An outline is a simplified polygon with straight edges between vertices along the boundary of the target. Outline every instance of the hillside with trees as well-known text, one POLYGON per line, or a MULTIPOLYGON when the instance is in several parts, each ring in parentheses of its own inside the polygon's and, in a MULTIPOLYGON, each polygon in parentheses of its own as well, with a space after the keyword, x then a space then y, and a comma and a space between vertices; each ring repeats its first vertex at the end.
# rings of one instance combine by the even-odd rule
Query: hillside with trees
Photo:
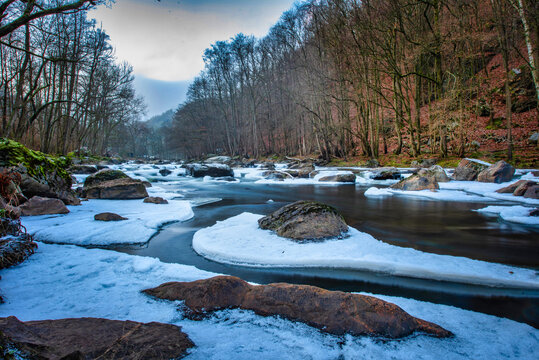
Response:
POLYGON ((189 158, 209 153, 224 153, 232 155, 266 156, 271 154, 290 155, 318 155, 327 160, 352 157, 375 158, 389 154, 413 158, 428 154, 444 157, 488 154, 511 160, 516 152, 519 156, 517 161, 536 163, 537 148, 527 140, 538 127, 538 85, 537 62, 539 58, 539 5, 533 0, 445 0, 423 1, 397 0, 364 1, 344 0, 314 0, 300 3, 285 14, 263 39, 239 34, 228 41, 217 42, 204 52, 205 69, 190 86, 187 100, 178 110, 167 140, 168 146, 189 158))

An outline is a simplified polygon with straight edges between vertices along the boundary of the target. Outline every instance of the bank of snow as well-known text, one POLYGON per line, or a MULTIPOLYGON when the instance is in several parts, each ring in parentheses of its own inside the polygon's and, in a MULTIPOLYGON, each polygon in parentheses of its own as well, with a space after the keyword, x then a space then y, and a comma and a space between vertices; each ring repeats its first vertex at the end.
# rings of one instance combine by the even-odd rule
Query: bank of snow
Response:
POLYGON ((517 205, 518 206, 488 206, 488 207, 476 210, 478 212, 483 213, 487 215, 491 215, 498 216, 502 219, 506 221, 523 224, 530 225, 539 225, 539 216, 530 216, 530 212, 535 208, 526 207, 517 205))
POLYGON ((147 242, 158 230, 162 226, 167 223, 188 220, 194 216, 189 202, 181 200, 169 200, 169 204, 153 204, 143 203, 143 199, 135 200, 107 200, 93 199, 84 202, 79 206, 68 206, 70 213, 63 215, 48 215, 23 217, 22 223, 27 229, 29 233, 34 234, 35 240, 66 244, 89 245, 138 244, 147 242), (103 212, 112 212, 127 218, 129 220, 114 222, 94 221, 94 215, 103 212))
POLYGON ((218 262, 255 266, 323 267, 354 269, 388 273, 392 275, 513 288, 539 288, 539 277, 535 271, 460 257, 433 254, 387 244, 374 238, 370 235, 350 227, 348 238, 316 242, 300 243, 280 237, 268 230, 261 230, 258 226, 257 220, 263 216, 249 213, 244 213, 195 232, 193 239, 193 247, 197 253, 218 262))
POLYGON ((306 325, 275 317, 264 318, 249 311, 223 310, 206 320, 198 321, 185 320, 177 309, 178 303, 156 300, 139 292, 144 289, 154 287, 169 281, 191 281, 216 275, 189 266, 163 263, 156 259, 129 255, 107 250, 81 248, 74 246, 40 244, 36 253, 21 265, 0 271, 2 294, 7 303, 0 304, 0 317, 15 316, 24 321, 78 317, 97 317, 145 322, 157 321, 179 325, 197 345, 186 359, 338 359, 374 359, 387 358, 410 359, 529 359, 534 358, 539 337, 539 330, 518 322, 447 306, 396 297, 374 295, 398 305, 412 315, 438 324, 455 333, 455 338, 440 339, 419 335, 396 341, 388 341, 366 337, 336 336, 325 334, 306 325))

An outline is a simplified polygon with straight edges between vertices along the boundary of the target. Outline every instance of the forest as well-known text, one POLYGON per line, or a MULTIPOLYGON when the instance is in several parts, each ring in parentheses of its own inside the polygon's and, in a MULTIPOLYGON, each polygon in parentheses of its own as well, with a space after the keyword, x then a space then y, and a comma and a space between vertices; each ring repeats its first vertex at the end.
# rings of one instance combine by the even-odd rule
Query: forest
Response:
POLYGON ((261 39, 239 34, 228 41, 217 42, 204 52, 205 69, 190 86, 187 102, 179 107, 166 143, 187 156, 194 157, 209 153, 257 156, 273 154, 318 155, 327 160, 361 155, 372 159, 389 152, 417 157, 424 154, 465 156, 480 145, 470 134, 480 125, 481 116, 491 125, 505 128, 502 135, 494 139, 482 139, 481 143, 495 142, 510 160, 515 142, 512 127, 537 128, 537 76, 539 6, 536 1, 514 0, 438 0, 428 1, 392 0, 370 1, 324 0, 303 2, 284 14, 267 36, 261 39))
POLYGON ((236 156, 262 157, 271 155, 318 156, 326 160, 355 157, 375 158, 388 153, 416 158, 424 154, 463 157, 480 149, 502 153, 510 161, 514 151, 533 152, 537 149, 528 143, 528 138, 538 125, 539 4, 531 0, 314 0, 299 2, 282 16, 265 37, 259 39, 241 33, 228 40, 215 42, 204 53, 205 68, 190 85, 186 102, 178 106, 172 124, 160 129, 142 121, 145 105, 134 89, 132 68, 129 64, 117 62, 107 34, 87 17, 87 11, 104 1, 45 2, 49 8, 38 5, 44 2, 7 0, 0 5, 1 30, 0 59, 1 66, 0 93, 1 136, 16 140, 40 151, 63 154, 83 148, 94 154, 133 156, 155 155, 162 157, 191 158, 215 153, 236 156))

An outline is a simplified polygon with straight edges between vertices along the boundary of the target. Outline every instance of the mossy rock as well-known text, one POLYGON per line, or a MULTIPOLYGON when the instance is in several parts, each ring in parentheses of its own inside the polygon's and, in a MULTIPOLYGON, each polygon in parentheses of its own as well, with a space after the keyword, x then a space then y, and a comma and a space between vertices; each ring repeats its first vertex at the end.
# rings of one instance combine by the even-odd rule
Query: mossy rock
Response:
POLYGON ((11 167, 24 166, 30 176, 39 181, 43 181, 48 182, 51 174, 55 174, 63 179, 65 183, 71 186, 71 176, 66 170, 71 164, 71 160, 67 157, 58 157, 46 154, 39 151, 31 150, 18 142, 5 138, 0 138, 0 167, 11 167))
POLYGON ((297 240, 307 240, 311 239, 315 240, 342 236, 348 229, 343 217, 336 209, 328 205, 312 201, 298 201, 291 204, 287 205, 267 216, 259 219, 258 223, 261 229, 266 229, 275 231, 280 236, 297 240))
POLYGON ((87 177, 84 183, 84 187, 88 187, 93 186, 100 183, 112 180, 121 179, 131 179, 126 174, 119 170, 103 169, 87 177))

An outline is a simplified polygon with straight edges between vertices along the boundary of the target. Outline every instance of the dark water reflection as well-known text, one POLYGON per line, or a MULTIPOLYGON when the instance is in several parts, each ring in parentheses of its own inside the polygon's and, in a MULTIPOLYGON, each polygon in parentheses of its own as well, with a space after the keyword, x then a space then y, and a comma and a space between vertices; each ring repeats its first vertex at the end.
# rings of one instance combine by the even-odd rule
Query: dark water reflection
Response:
POLYGON ((435 303, 445 304, 522 321, 539 329, 539 291, 503 289, 399 277, 353 270, 279 268, 253 268, 222 264, 207 260, 194 252, 191 246, 193 234, 199 229, 244 212, 266 214, 290 202, 303 199, 320 201, 333 205, 343 213, 349 225, 371 234, 376 238, 395 245, 409 247, 428 252, 460 256, 539 269, 539 230, 530 227, 506 224, 472 211, 487 206, 487 203, 467 203, 423 200, 414 198, 397 196, 377 198, 367 198, 362 194, 366 188, 351 185, 333 186, 293 185, 264 185, 245 182, 237 184, 221 184, 186 181, 179 184, 165 185, 170 189, 185 192, 187 198, 221 198, 221 201, 194 208, 195 216, 191 221, 169 225, 143 247, 123 247, 116 250, 138 255, 156 257, 165 262, 191 265, 203 270, 238 276, 248 281, 260 283, 283 282, 313 285, 333 290, 352 291, 407 297, 435 303))

